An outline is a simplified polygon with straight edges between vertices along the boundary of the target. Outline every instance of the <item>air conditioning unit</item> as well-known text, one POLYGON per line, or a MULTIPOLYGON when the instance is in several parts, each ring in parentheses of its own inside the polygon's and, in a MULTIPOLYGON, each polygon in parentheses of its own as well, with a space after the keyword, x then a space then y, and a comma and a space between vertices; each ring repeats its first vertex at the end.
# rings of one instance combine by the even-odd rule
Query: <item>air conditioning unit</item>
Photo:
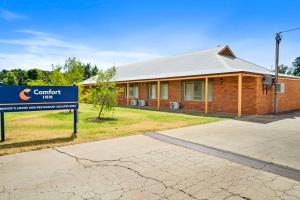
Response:
POLYGON ((176 110, 180 108, 180 103, 178 102, 170 102, 170 109, 176 110))
POLYGON ((285 91, 285 84, 283 83, 277 83, 276 86, 276 92, 279 93, 284 93, 285 91))
POLYGON ((138 100, 138 106, 145 106, 146 104, 145 100, 138 100))
POLYGON ((138 104, 138 100, 131 100, 131 106, 137 106, 138 104))

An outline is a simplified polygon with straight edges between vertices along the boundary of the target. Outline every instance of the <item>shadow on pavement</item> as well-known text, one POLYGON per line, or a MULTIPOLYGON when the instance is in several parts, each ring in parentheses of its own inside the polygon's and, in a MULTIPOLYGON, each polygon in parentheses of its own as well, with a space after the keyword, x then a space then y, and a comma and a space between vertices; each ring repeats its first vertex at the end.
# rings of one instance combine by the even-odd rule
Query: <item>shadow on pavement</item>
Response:
POLYGON ((7 149, 19 147, 33 146, 38 145, 52 144, 59 143, 69 142, 74 140, 77 136, 74 134, 70 135, 72 136, 66 137, 56 138, 50 139, 38 140, 34 140, 19 142, 3 144, 0 144, 0 150, 3 149, 7 149))
POLYGON ((271 123, 277 121, 288 119, 295 119, 296 117, 300 117, 300 110, 296 110, 296 111, 283 112, 278 114, 277 115, 273 114, 257 115, 245 116, 239 119, 241 121, 251 122, 255 123, 266 124, 271 123))

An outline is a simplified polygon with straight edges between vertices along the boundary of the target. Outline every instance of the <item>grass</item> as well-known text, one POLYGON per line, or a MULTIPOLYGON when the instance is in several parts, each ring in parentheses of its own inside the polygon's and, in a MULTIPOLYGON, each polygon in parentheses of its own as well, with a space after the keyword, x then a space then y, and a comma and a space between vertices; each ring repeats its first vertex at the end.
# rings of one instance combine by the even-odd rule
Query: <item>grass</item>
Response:
POLYGON ((91 105, 85 104, 80 104, 79 115, 78 133, 76 138, 72 135, 73 127, 73 114, 68 111, 49 111, 31 112, 9 113, 5 113, 6 121, 6 141, 0 144, 0 155, 39 149, 69 144, 73 144, 91 141, 100 140, 123 136, 151 131, 155 131, 181 127, 192 125, 214 122, 221 120, 221 118, 190 115, 184 114, 153 111, 127 108, 117 107, 114 113, 104 117, 111 117, 115 120, 99 121, 94 120, 97 115, 98 110, 93 109, 91 105))

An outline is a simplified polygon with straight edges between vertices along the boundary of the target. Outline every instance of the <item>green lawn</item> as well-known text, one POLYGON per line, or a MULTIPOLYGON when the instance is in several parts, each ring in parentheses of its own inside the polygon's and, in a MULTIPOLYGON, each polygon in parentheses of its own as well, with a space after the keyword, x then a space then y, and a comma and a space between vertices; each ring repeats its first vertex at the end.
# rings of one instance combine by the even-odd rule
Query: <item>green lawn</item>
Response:
POLYGON ((57 146, 111 138, 152 131, 162 130, 187 126, 191 125, 208 123, 223 120, 220 118, 199 116, 183 114, 162 112, 136 109, 124 108, 118 107, 113 114, 105 117, 111 117, 115 120, 103 121, 96 121, 94 120, 97 115, 97 110, 93 109, 91 105, 85 104, 80 104, 79 115, 78 133, 76 138, 72 137, 73 125, 73 114, 68 111, 50 111, 10 113, 6 113, 6 142, 0 144, 0 155, 57 146))

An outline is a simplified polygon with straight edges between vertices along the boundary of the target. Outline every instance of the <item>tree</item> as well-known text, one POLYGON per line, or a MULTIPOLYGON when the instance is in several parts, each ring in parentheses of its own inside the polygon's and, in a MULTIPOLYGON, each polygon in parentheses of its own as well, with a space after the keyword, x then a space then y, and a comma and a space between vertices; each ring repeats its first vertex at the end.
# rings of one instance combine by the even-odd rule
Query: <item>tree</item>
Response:
POLYGON ((28 80, 27 72, 25 70, 19 69, 14 69, 10 71, 13 72, 18 80, 18 85, 25 85, 26 83, 27 78, 28 80))
POLYGON ((49 80, 50 85, 54 85, 59 86, 68 84, 67 83, 67 82, 63 73, 61 72, 62 68, 61 66, 52 66, 52 70, 49 75, 49 79, 50 81, 49 80))
POLYGON ((63 68, 65 73, 64 73, 65 75, 66 83, 71 85, 72 84, 77 84, 83 81, 84 79, 84 71, 83 64, 77 58, 73 57, 74 58, 69 58, 66 60, 63 68))
POLYGON ((116 69, 117 68, 113 67, 103 71, 105 70, 100 70, 97 75, 97 79, 96 83, 91 92, 91 99, 95 107, 100 106, 99 113, 97 119, 99 120, 101 119, 101 115, 103 111, 104 110, 108 112, 113 111, 117 103, 117 95, 116 84, 113 80, 114 77, 116 73, 116 69))
POLYGON ((91 72, 91 76, 96 76, 97 75, 99 71, 96 65, 92 68, 91 72))
POLYGON ((12 85, 16 85, 18 84, 18 80, 14 73, 10 71, 6 73, 6 76, 3 80, 4 85, 5 84, 12 85))
POLYGON ((27 84, 27 85, 32 86, 41 86, 48 85, 48 83, 42 80, 37 79, 39 80, 34 80, 28 79, 27 84))
POLYGON ((300 57, 297 57, 293 63, 292 61, 292 67, 293 65, 292 70, 292 74, 296 76, 300 76, 300 57))
POLYGON ((91 77, 92 75, 92 68, 90 63, 86 63, 88 64, 83 64, 84 72, 84 78, 87 79, 91 77))
POLYGON ((8 72, 8 70, 5 70, 5 69, 1 71, 0 74, 0 82, 4 82, 3 81, 6 76, 8 72))
POLYGON ((283 74, 287 74, 289 70, 289 67, 284 65, 280 65, 279 68, 279 73, 283 74))
POLYGON ((38 69, 31 69, 27 71, 27 73, 28 79, 35 80, 37 80, 39 76, 38 69))

